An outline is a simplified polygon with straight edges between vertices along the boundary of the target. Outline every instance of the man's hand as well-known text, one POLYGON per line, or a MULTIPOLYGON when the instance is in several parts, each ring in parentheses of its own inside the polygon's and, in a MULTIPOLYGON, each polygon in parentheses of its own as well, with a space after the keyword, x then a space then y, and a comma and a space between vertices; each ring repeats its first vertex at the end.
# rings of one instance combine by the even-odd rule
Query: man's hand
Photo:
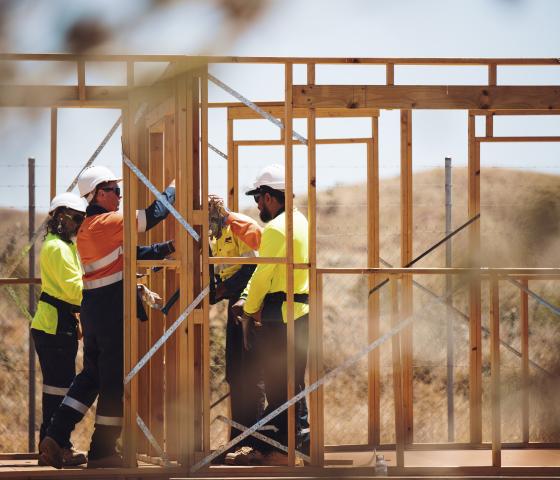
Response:
POLYGON ((245 299, 239 299, 231 308, 235 318, 239 317, 243 315, 243 308, 245 303, 245 299))

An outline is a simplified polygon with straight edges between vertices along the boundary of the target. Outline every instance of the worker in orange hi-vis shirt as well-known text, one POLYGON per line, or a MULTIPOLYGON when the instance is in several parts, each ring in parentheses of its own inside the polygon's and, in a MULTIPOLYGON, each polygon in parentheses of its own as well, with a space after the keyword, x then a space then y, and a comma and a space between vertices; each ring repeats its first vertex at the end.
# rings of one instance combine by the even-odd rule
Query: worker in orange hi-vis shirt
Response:
MULTIPOLYGON (((88 468, 116 467, 123 466, 122 458, 116 451, 116 442, 121 432, 123 409, 123 234, 124 222, 123 215, 118 211, 121 197, 118 178, 106 167, 95 166, 82 171, 78 183, 80 193, 88 202, 85 219, 77 234, 77 247, 84 271, 81 310, 81 320, 84 332, 84 366, 82 372, 77 375, 58 409, 53 416, 45 437, 39 447, 41 461, 57 468, 62 468, 61 450, 60 446, 65 444, 75 426, 82 418, 94 401, 98 397, 95 425, 88 456, 88 468)), ((144 210, 137 211, 137 226, 139 232, 144 232, 162 221, 169 213, 163 202, 157 200, 144 210)), ((170 241, 137 248, 137 259, 162 259, 174 252, 173 242, 170 241)), ((175 199, 175 182, 173 181, 163 194, 172 205, 175 199)))

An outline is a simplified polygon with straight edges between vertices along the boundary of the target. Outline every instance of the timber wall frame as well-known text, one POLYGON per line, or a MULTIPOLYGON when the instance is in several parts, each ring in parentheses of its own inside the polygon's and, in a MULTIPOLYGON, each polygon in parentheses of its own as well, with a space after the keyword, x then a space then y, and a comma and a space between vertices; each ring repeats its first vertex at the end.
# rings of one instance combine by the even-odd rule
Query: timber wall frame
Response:
MULTIPOLYGON (((285 263, 287 267, 288 343, 293 346, 293 268, 307 268, 310 274, 310 348, 308 368, 310 384, 322 377, 322 298, 324 274, 366 274, 370 289, 386 278, 390 279, 393 325, 412 314, 412 283, 414 274, 457 275, 480 271, 477 265, 470 269, 436 268, 404 268, 413 258, 412 145, 412 109, 468 109, 468 217, 480 214, 480 144, 484 142, 560 141, 560 137, 493 137, 494 115, 560 115, 560 86, 506 86, 498 84, 500 66, 559 66, 557 59, 423 59, 214 57, 33 54, 0 54, 0 61, 53 61, 69 63, 76 72, 77 84, 70 86, 3 85, 0 89, 0 107, 51 107, 51 199, 56 193, 57 109, 87 107, 121 109, 123 116, 123 152, 160 190, 173 178, 177 178, 177 210, 201 235, 208 230, 208 108, 227 108, 228 146, 228 204, 238 209, 237 149, 243 145, 285 145, 286 211, 291 212, 293 203, 292 119, 307 118, 309 264, 294 264, 291 241, 285 259, 256 259, 257 263, 285 263), (362 268, 320 268, 316 255, 316 145, 324 143, 364 143, 367 147, 367 264, 362 268), (284 122, 280 140, 234 140, 233 127, 235 120, 261 117, 240 102, 208 103, 208 65, 220 63, 277 64, 285 66, 285 102, 259 102, 259 106, 284 122), (379 186, 378 123, 379 109, 401 109, 401 268, 379 268, 379 186), (484 66, 488 73, 487 85, 468 86, 426 85, 395 85, 395 68, 404 65, 429 66, 484 66), (385 68, 386 85, 315 85, 316 65, 379 65, 385 68), (334 140, 315 139, 316 117, 370 117, 372 137, 334 140), (86 84, 87 62, 126 62, 128 84, 98 87, 86 84), (134 65, 139 62, 170 62, 163 76, 151 86, 136 86, 134 65), (293 65, 307 66, 307 85, 293 85, 293 65), (486 136, 475 135, 475 116, 486 116, 486 136)), ((560 269, 486 269, 470 289, 470 444, 417 445, 413 442, 412 365, 412 324, 392 338, 396 444, 381 446, 397 451, 397 466, 390 469, 399 474, 456 473, 455 469, 407 469, 404 460, 405 449, 492 448, 492 465, 460 470, 481 474, 553 474, 556 468, 501 468, 501 447, 528 448, 559 448, 559 444, 530 444, 528 396, 523 399, 523 442, 504 446, 500 439, 499 390, 499 280, 518 278, 525 284, 541 279, 560 279, 560 269), (491 297, 492 443, 482 444, 481 279, 489 279, 491 297)), ((206 297, 142 370, 125 386, 125 459, 131 467, 138 457, 155 461, 155 451, 135 425, 138 413, 171 460, 187 469, 210 453, 209 304, 206 297)), ((125 231, 125 375, 208 283, 209 263, 247 263, 246 259, 209 258, 204 241, 197 243, 178 223, 168 219, 163 226, 143 235, 135 233, 135 211, 153 200, 129 168, 123 164, 125 231), (181 299, 165 320, 160 313, 150 312, 150 322, 139 325, 136 319, 136 271, 161 265, 164 274, 149 274, 149 285, 167 297, 179 287, 181 299), (135 258, 135 245, 174 237, 178 260, 142 263, 135 258)), ((379 350, 368 354, 368 445, 324 446, 323 387, 310 394, 312 470, 325 466, 325 451, 371 450, 380 443, 379 350)), ((527 293, 520 293, 523 382, 527 381, 529 372, 527 293)), ((379 296, 377 292, 368 297, 368 343, 379 337, 379 296)), ((289 408, 289 462, 295 462, 294 407, 289 408)), ((469 227, 470 248, 476 252, 480 243, 479 221, 469 227)), ((294 395, 294 360, 292 347, 288 370, 288 396, 294 395)), ((286 215, 287 237, 293 238, 292 215, 286 215)), ((27 279, 1 279, 2 283, 20 283, 27 279)))

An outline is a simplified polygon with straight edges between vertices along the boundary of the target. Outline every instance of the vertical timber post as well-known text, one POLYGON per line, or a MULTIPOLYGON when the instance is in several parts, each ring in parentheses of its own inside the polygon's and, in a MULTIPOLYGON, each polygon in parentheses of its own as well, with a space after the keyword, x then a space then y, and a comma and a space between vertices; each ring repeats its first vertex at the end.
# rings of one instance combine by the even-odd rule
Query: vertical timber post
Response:
MULTIPOLYGON (((481 286, 479 278, 474 278, 470 284, 469 317, 469 339, 470 345, 469 378, 470 443, 482 443, 482 353, 481 330, 481 286)), ((479 153, 480 145, 476 140, 475 125, 475 116, 469 112, 468 121, 468 213, 470 218, 480 213, 480 157, 479 153)), ((471 263, 474 267, 479 264, 480 236, 480 220, 469 225, 469 250, 471 257, 471 263)))
POLYGON ((528 295, 527 291, 529 287, 529 280, 527 278, 520 280, 524 288, 520 290, 521 301, 520 310, 520 322, 521 330, 520 335, 521 339, 522 381, 522 442, 528 444, 529 442, 529 390, 530 386, 529 379, 529 322, 528 295))
MULTIPOLYGON (((316 240, 317 227, 316 218, 316 109, 312 107, 307 111, 308 161, 308 209, 309 231, 308 244, 309 258, 309 332, 309 383, 311 384, 317 381, 321 375, 321 368, 319 359, 320 333, 317 315, 317 263, 316 240)), ((324 462, 324 456, 323 447, 324 443, 322 407, 319 402, 320 388, 310 393, 310 407, 311 429, 310 434, 311 442, 311 457, 313 466, 322 466, 324 462)), ((309 63, 307 67, 307 84, 315 84, 315 64, 309 63)))
MULTIPOLYGON (((293 74, 293 65, 287 61, 285 65, 285 169, 285 199, 286 263, 286 297, 287 345, 288 352, 287 359, 287 399, 292 398, 295 394, 295 335, 294 312, 294 285, 293 230, 293 124, 292 94, 293 74)), ((291 406, 288 410, 288 465, 295 466, 295 436, 296 432, 295 419, 295 406, 291 406)))
MULTIPOLYGON (((379 168, 378 117, 374 116, 372 120, 372 139, 367 145, 367 205, 368 213, 367 217, 368 259, 368 267, 379 267, 379 168)), ((380 443, 380 356, 379 349, 375 349, 368 354, 368 445, 377 447, 380 443)), ((379 327, 380 313, 379 292, 377 291, 368 296, 368 343, 370 344, 379 337, 379 327)), ((378 275, 368 275, 368 291, 375 287, 378 279, 378 275)))
MULTIPOLYGON (((136 217, 137 203, 138 180, 131 170, 123 162, 124 211, 124 246, 123 291, 124 305, 123 318, 124 340, 124 373, 128 373, 136 363, 138 359, 138 335, 136 307, 136 257, 137 235, 136 217)), ((123 419, 124 423, 123 440, 123 456, 126 467, 136 467, 136 459, 138 436, 138 431, 136 427, 136 417, 138 409, 138 377, 136 374, 124 388, 124 402, 123 419)), ((128 109, 123 110, 123 121, 122 125, 123 139, 123 154, 127 156, 132 163, 136 164, 138 156, 138 144, 133 120, 138 103, 129 97, 128 109)))
MULTIPOLYGON (((448 442, 454 442, 454 336, 453 331, 454 325, 454 321, 452 308, 453 300, 451 296, 453 280, 452 275, 446 275, 445 291, 447 307, 446 313, 447 319, 447 407, 448 429, 448 442)), ((452 228, 452 159, 449 157, 445 157, 445 236, 450 235, 452 228)), ((450 240, 446 242, 446 268, 452 267, 452 242, 450 240)))
MULTIPOLYGON (((31 329, 28 329, 28 365, 29 369, 28 380, 28 452, 35 452, 35 429, 36 417, 35 412, 36 408, 35 401, 35 349, 33 339, 31 335, 31 329)), ((28 158, 29 191, 28 214, 28 230, 29 240, 32 240, 35 230, 35 158, 28 158)), ((34 315, 36 307, 35 284, 29 283, 28 304, 30 314, 34 315)), ((33 242, 29 251, 29 267, 28 275, 31 279, 35 277, 35 243, 33 242)))
POLYGON ((490 332, 491 354, 491 403, 492 425, 492 466, 497 467, 501 467, 501 426, 500 395, 500 329, 499 322, 500 318, 499 297, 499 278, 493 274, 490 279, 490 332))
MULTIPOLYGON (((413 207, 412 158, 412 110, 401 110, 401 265, 404 266, 412 260, 413 254, 413 207)), ((412 363, 413 351, 413 325, 408 325, 401 334, 403 390, 404 440, 407 445, 413 442, 413 367, 412 363)), ((402 319, 411 316, 413 307, 412 275, 402 275, 402 319)))

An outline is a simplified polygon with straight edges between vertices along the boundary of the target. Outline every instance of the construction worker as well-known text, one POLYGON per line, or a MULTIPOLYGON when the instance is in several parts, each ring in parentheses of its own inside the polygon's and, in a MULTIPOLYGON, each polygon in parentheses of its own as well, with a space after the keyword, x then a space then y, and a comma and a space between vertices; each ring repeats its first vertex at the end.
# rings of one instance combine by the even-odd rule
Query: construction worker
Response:
MULTIPOLYGON (((118 184, 121 180, 106 167, 95 166, 82 171, 78 181, 79 192, 88 202, 85 219, 78 232, 77 247, 85 273, 83 279, 83 297, 81 305, 81 319, 84 331, 84 369, 75 378, 60 406, 54 414, 46 435, 39 447, 41 461, 57 468, 62 468, 61 446, 65 445, 72 431, 98 395, 95 427, 88 455, 88 468, 111 467, 122 467, 122 459, 115 449, 122 425, 123 403, 123 236, 124 220, 122 214, 118 212, 121 196, 118 184)), ((167 216, 169 210, 157 199, 147 209, 137 211, 137 225, 139 233, 152 228, 167 216)), ((174 251, 173 243, 171 241, 137 248, 138 259, 161 259, 174 251)), ((174 180, 163 194, 171 204, 175 202, 175 185, 174 180)))
MULTIPOLYGON (((31 324, 31 333, 39 360, 43 379, 42 396, 42 421, 40 429, 40 442, 44 438, 52 416, 64 397, 75 376, 75 363, 80 332, 77 316, 82 298, 82 270, 74 241, 79 227, 83 221, 86 209, 85 201, 75 194, 67 192, 55 196, 50 204, 45 236, 40 255, 41 293, 35 315, 31 324)), ((63 466, 76 466, 87 462, 85 455, 74 451, 69 437, 61 446, 63 466)), ((39 459, 39 465, 45 464, 39 459)))
MULTIPOLYGON (((258 264, 241 298, 234 306, 234 311, 246 326, 249 321, 254 327, 254 340, 245 342, 247 348, 255 348, 258 361, 262 368, 268 405, 262 416, 267 415, 287 401, 287 361, 286 266, 282 264, 258 264)), ((264 168, 257 177, 254 188, 245 193, 253 196, 258 206, 261 220, 267 224, 263 231, 258 254, 262 257, 286 257, 285 204, 285 189, 284 166, 273 164, 264 168)), ((304 389, 304 378, 307 360, 308 340, 308 295, 309 281, 308 270, 297 268, 294 272, 295 365, 295 393, 304 389)), ((295 263, 308 263, 308 221, 295 207, 293 213, 293 254, 295 263)), ((307 409, 304 399, 296 405, 296 433, 298 438, 297 447, 304 452, 309 451, 308 438, 307 409)), ((283 411, 267 425, 273 428, 265 434, 287 446, 287 412, 283 411)), ((264 455, 263 463, 287 465, 287 456, 279 450, 261 442, 259 449, 264 455)))
MULTIPOLYGON (((211 267, 211 303, 215 304, 222 300, 228 300, 227 314, 225 360, 226 366, 226 379, 230 388, 231 420, 249 428, 259 419, 264 409, 265 398, 263 385, 259 377, 259 367, 251 356, 252 352, 243 349, 243 334, 241 326, 236 320, 232 307, 239 299, 255 269, 255 265, 236 265, 220 264, 211 267)), ((211 253, 213 257, 255 257, 260 244, 262 228, 251 218, 242 214, 229 211, 220 197, 211 194, 209 198, 210 238, 211 253)), ((236 457, 232 457, 229 452, 225 457, 225 463, 236 464, 236 457)), ((230 439, 238 436, 241 432, 233 426, 230 429, 230 439)), ((235 448, 250 444, 250 439, 235 448)))

